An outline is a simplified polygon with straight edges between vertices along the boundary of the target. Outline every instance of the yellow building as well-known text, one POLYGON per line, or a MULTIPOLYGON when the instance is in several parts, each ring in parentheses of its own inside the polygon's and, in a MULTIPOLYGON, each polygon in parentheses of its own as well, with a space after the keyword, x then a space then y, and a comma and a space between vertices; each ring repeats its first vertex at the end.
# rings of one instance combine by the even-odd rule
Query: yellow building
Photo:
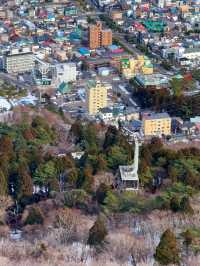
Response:
POLYGON ((143 66, 142 69, 142 73, 145 75, 149 75, 153 74, 153 68, 147 66, 143 66))
POLYGON ((152 114, 144 115, 143 118, 143 125, 144 135, 147 136, 156 136, 164 134, 165 135, 170 135, 171 133, 171 120, 170 116, 166 113, 150 113, 152 114))
POLYGON ((137 60, 134 59, 136 58, 130 58, 129 62, 130 66, 130 68, 134 73, 135 69, 137 63, 137 60))
POLYGON ((136 58, 132 57, 128 59, 122 59, 121 62, 121 72, 124 77, 128 79, 133 78, 136 74, 140 73, 146 75, 153 74, 153 65, 150 60, 147 56, 139 55, 136 58))
POLYGON ((120 19, 120 21, 123 17, 123 12, 116 10, 115 10, 110 13, 112 20, 115 20, 113 21, 118 20, 120 19))
POLYGON ((181 5, 179 8, 182 13, 188 13, 189 11, 189 5, 181 5))
POLYGON ((135 75, 135 67, 137 62, 135 58, 131 57, 132 58, 127 58, 121 59, 121 72, 124 77, 128 79, 133 78, 135 75))
POLYGON ((94 81, 95 80, 89 80, 87 84, 86 94, 87 108, 88 112, 92 115, 96 114, 99 110, 99 109, 103 108, 107 106, 107 87, 99 81, 98 80, 94 81))
POLYGON ((134 77, 135 75, 135 73, 129 68, 125 68, 121 70, 122 75, 127 79, 130 79, 134 77))

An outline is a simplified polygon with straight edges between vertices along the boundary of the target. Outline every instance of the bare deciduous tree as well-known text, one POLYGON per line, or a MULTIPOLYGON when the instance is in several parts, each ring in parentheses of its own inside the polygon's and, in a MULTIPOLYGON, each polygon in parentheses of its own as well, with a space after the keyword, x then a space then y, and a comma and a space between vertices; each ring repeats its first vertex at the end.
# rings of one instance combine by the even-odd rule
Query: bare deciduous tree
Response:
POLYGON ((77 234, 78 218, 79 220, 78 215, 69 209, 65 209, 61 211, 56 215, 55 224, 55 228, 58 229, 54 231, 57 235, 57 239, 59 239, 60 243, 63 244, 67 244, 68 242, 77 240, 77 234))

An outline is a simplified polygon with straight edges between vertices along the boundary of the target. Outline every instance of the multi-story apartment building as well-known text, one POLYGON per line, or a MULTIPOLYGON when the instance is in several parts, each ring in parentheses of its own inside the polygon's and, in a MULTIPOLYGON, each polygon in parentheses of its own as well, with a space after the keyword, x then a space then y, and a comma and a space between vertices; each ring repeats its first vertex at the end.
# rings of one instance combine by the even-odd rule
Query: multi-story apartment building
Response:
POLYGON ((87 105, 88 113, 92 115, 94 115, 102 108, 103 108, 107 106, 107 87, 99 81, 89 80, 87 85, 86 94, 87 105))
POLYGON ((108 46, 112 44, 112 31, 108 29, 106 30, 102 30, 102 24, 101 22, 97 22, 96 25, 90 25, 89 30, 89 45, 90 49, 94 49, 98 48, 102 46, 108 46))
POLYGON ((166 113, 149 113, 151 114, 147 114, 143 115, 143 125, 144 135, 147 136, 154 136, 163 135, 170 135, 171 133, 171 120, 170 116, 166 113))
POLYGON ((26 49, 14 49, 4 55, 3 60, 3 67, 7 73, 18 73, 29 72, 33 70, 35 64, 33 54, 30 50, 25 48, 26 49))
POLYGON ((112 31, 109 29, 104 29, 106 30, 102 30, 101 33, 101 46, 108 46, 112 44, 112 31))
POLYGON ((101 22, 97 22, 97 24, 95 25, 90 25, 89 30, 89 45, 90 49, 95 49, 101 46, 101 34, 102 26, 101 22))

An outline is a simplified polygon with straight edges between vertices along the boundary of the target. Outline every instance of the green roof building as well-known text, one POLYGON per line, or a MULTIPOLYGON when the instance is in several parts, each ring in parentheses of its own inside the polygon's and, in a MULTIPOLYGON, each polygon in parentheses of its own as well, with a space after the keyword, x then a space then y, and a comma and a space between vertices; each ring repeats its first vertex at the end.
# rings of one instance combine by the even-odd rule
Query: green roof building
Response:
POLYGON ((143 21, 143 25, 147 28, 148 31, 153 32, 163 32, 165 28, 166 24, 162 21, 144 20, 146 21, 143 21))
POLYGON ((72 87, 71 84, 63 82, 59 85, 59 86, 57 90, 62 94, 65 94, 71 92, 72 87))

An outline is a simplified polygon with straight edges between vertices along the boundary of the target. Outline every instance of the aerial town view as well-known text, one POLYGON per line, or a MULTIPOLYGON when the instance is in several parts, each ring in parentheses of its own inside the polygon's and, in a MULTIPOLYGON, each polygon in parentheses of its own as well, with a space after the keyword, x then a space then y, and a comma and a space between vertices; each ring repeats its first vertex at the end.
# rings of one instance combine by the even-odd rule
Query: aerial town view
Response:
POLYGON ((29 0, 0 0, 0 266, 172 266, 200 266, 200 0, 29 0))

